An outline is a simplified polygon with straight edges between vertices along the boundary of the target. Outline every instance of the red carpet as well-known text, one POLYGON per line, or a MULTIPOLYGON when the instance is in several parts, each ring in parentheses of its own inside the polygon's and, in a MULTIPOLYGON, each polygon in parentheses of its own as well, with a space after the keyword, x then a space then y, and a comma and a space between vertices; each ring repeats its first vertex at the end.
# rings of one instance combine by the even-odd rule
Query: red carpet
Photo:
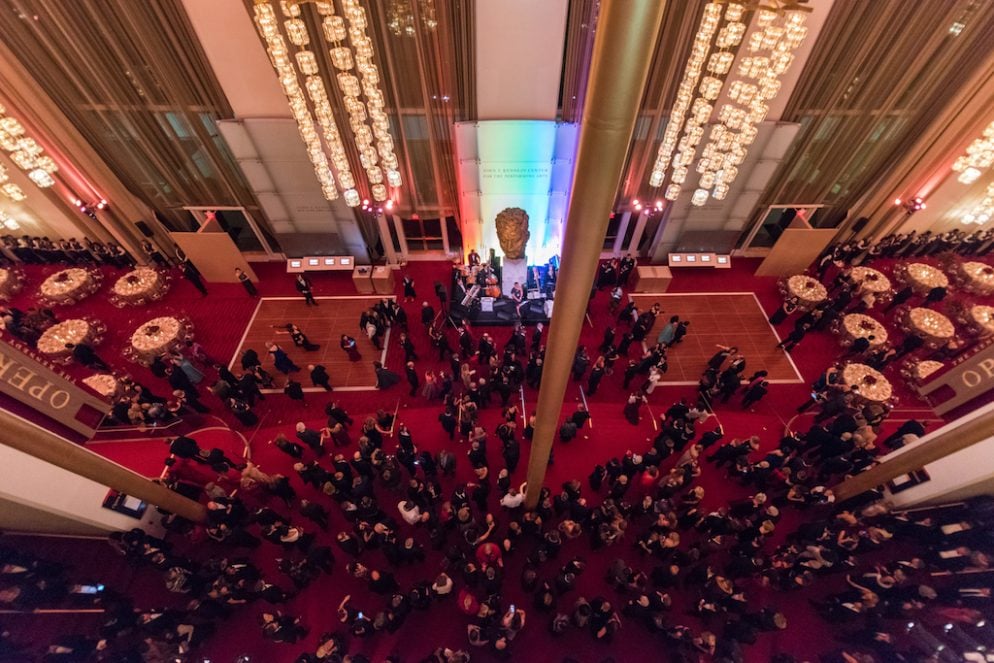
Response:
MULTIPOLYGON (((284 609, 305 619, 311 634, 298 645, 279 645, 262 640, 255 620, 262 606, 241 606, 197 655, 228 662, 245 652, 255 661, 292 661, 300 651, 313 651, 318 636, 339 626, 333 609, 347 592, 368 614, 381 610, 384 599, 371 596, 341 569, 346 560, 328 533, 319 533, 319 541, 333 546, 338 562, 334 575, 322 577, 284 609)), ((528 624, 512 645, 515 660, 558 661, 568 656, 582 662, 658 660, 662 640, 623 617, 623 630, 611 645, 594 642, 588 633, 571 630, 558 639, 547 634, 549 616, 536 612, 519 585, 520 570, 529 550, 513 551, 505 570, 505 598, 528 611, 528 624)), ((589 399, 594 424, 569 445, 558 444, 546 483, 556 492, 563 481, 580 477, 592 502, 598 502, 585 483, 593 465, 630 450, 643 452, 654 434, 647 410, 639 427, 630 426, 621 416, 621 370, 604 379, 596 396, 589 399)), ((828 334, 811 334, 791 355, 805 383, 773 385, 769 395, 749 412, 743 412, 737 400, 717 407, 716 414, 729 438, 759 434, 765 450, 775 446, 795 409, 808 395, 808 385, 838 354, 837 341, 828 334)), ((237 286, 214 286, 205 300, 179 278, 172 291, 154 311, 184 310, 195 320, 198 338, 213 356, 227 358, 233 354, 256 304, 237 286)), ((829 583, 802 594, 786 595, 746 583, 751 611, 772 604, 787 614, 791 624, 785 632, 761 635, 758 643, 746 649, 747 661, 767 661, 777 652, 790 652, 803 661, 833 647, 827 628, 806 603, 829 589, 829 583)), ((405 660, 420 660, 438 645, 466 649, 465 618, 454 606, 454 596, 447 604, 412 614, 398 634, 381 633, 351 646, 376 661, 396 651, 405 660)), ((290 475, 301 497, 328 501, 297 481, 290 458, 266 444, 279 432, 291 435, 294 422, 302 420, 315 428, 323 423, 324 397, 302 406, 276 394, 258 405, 260 425, 249 430, 235 425, 248 439, 254 461, 266 472, 290 475)), ((329 397, 339 401, 357 421, 380 408, 390 410, 400 401, 399 420, 408 424, 420 449, 436 451, 449 444, 437 422, 438 406, 419 397, 409 398, 404 384, 386 392, 333 392, 329 397)), ((628 599, 603 586, 604 568, 618 556, 649 572, 651 565, 634 550, 634 534, 614 546, 591 553, 586 537, 565 543, 558 560, 543 567, 543 579, 576 554, 590 563, 574 592, 560 600, 559 608, 568 613, 576 597, 604 595, 620 608, 628 599)), ((687 270, 678 272, 669 292, 754 291, 768 313, 780 304, 775 279, 752 276, 758 260, 734 260, 732 270, 687 270)), ((141 367, 128 363, 117 354, 135 326, 152 315, 152 309, 114 309, 98 295, 73 308, 105 317, 111 331, 99 354, 162 394, 167 387, 141 367)), ((447 362, 439 364, 417 319, 420 300, 430 298, 434 281, 448 282, 448 263, 411 263, 403 270, 415 278, 419 301, 407 305, 412 338, 421 357, 417 367, 449 370, 447 362)), ((91 448, 146 475, 158 475, 166 449, 160 441, 97 443, 91 448)), ((697 482, 706 489, 704 508, 716 507, 749 493, 706 463, 697 482)), ((293 284, 277 263, 257 266, 263 296, 293 296, 293 284)), ((596 349, 608 318, 606 289, 590 304, 594 327, 585 325, 581 343, 596 349)), ((440 570, 441 555, 431 551, 425 564, 396 571, 401 586, 433 578, 440 570)), ((924 415, 923 406, 889 369, 902 402, 883 434, 903 418, 924 415)), ((695 387, 662 385, 651 395, 651 408, 656 417, 678 397, 694 397, 695 387)), ((347 274, 316 274, 315 295, 348 295, 353 286, 347 274)), ((287 587, 290 582, 276 571, 273 559, 284 552, 265 542, 252 557, 272 579, 287 587)), ((201 444, 239 453, 240 440, 210 431, 194 434, 201 444)), ((669 620, 673 624, 685 623, 696 631, 708 627, 685 613, 687 601, 676 600, 669 620)), ((232 555, 230 550, 197 541, 195 556, 232 555)), ((496 403, 482 414, 482 424, 493 432, 500 410, 496 403)), ((364 553, 361 561, 371 568, 388 567, 380 552, 364 553)), ((472 474, 460 447, 457 481, 470 481, 472 474)), ((788 509, 777 531, 789 532, 800 516, 788 509)), ((391 343, 386 364, 396 370, 401 365, 402 353, 391 343)), ((503 466, 498 444, 490 443, 490 464, 494 472, 503 466)), ((580 392, 571 382, 563 412, 571 412, 580 392)), ((525 441, 514 482, 523 482, 528 450, 525 441)), ((215 398, 203 399, 226 421, 233 422, 215 398)), ((502 348, 510 328, 488 329, 502 348)), ((380 492, 382 507, 389 512, 399 498, 380 492)), ((526 388, 526 414, 532 414, 536 392, 526 388)), ((334 506, 331 534, 345 525, 334 506)), ((747 374, 765 367, 748 355, 747 374)), ((474 648, 473 660, 492 660, 487 653, 474 648)), ((427 533, 419 529, 414 536, 427 546, 427 533)), ((634 488, 626 497, 634 503, 642 494, 634 488)), ((153 571, 141 570, 150 583, 158 581, 153 571)), ((495 494, 490 509, 501 519, 495 494)), ((710 430, 715 421, 711 419, 697 430, 710 430)), ((442 481, 448 495, 454 482, 442 481)), ((15 304, 27 306, 24 293, 15 304)), ((680 345, 671 351, 674 358, 682 352, 680 345)), ((298 364, 307 359, 290 352, 298 364)))

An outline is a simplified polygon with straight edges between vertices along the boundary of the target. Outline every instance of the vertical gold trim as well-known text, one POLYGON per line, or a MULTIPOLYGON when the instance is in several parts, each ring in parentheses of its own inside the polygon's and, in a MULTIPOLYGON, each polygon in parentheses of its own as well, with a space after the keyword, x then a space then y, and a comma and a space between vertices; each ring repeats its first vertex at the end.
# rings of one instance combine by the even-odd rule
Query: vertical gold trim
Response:
POLYGON ((665 5, 664 1, 603 0, 597 28, 586 103, 583 110, 573 182, 565 229, 555 308, 551 322, 542 382, 538 398, 534 435, 528 464, 526 504, 529 509, 536 507, 544 479, 575 351, 584 319, 590 291, 648 73, 651 53, 644 45, 651 42, 658 32, 665 5))

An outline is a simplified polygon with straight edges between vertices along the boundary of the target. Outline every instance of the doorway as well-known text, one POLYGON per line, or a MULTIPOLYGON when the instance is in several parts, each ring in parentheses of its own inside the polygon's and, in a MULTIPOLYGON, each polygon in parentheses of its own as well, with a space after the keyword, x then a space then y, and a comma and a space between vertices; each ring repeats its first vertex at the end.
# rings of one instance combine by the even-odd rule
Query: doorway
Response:
POLYGON ((247 259, 264 260, 280 260, 283 256, 277 251, 278 247, 275 238, 266 233, 245 208, 237 207, 189 207, 183 208, 191 213, 201 228, 214 220, 222 230, 227 233, 238 248, 247 259))
POLYGON ((820 227, 820 217, 824 216, 823 211, 827 208, 823 205, 770 205, 758 217, 741 246, 740 251, 747 252, 765 253, 773 246, 787 228, 797 219, 804 221, 811 227, 820 227))
POLYGON ((455 216, 444 216, 425 218, 416 215, 406 218, 395 216, 387 217, 390 239, 408 259, 422 259, 445 258, 462 250, 462 238, 455 216))

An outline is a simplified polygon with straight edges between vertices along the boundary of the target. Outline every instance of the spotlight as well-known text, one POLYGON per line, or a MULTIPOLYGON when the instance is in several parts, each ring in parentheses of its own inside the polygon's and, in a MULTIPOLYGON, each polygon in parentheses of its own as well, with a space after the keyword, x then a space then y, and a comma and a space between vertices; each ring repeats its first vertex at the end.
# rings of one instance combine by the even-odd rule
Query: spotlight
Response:
POLYGON ((924 201, 920 196, 917 196, 898 204, 902 204, 908 215, 914 214, 916 212, 926 208, 926 205, 924 201))
POLYGON ((73 202, 78 208, 81 213, 95 220, 97 219, 96 214, 97 210, 103 211, 109 207, 109 203, 104 199, 92 202, 84 202, 78 199, 73 202))

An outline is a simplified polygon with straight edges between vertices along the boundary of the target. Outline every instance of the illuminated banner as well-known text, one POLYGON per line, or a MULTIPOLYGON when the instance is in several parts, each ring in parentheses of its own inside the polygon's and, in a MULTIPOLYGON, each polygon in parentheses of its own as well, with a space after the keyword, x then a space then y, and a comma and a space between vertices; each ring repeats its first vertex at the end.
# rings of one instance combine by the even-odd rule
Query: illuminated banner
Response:
POLYGON ((994 389, 994 338, 980 350, 964 358, 951 368, 941 373, 934 379, 919 387, 919 393, 927 398, 936 413, 942 415, 970 401, 988 391, 994 389))
POLYGON ((66 377, 52 364, 43 359, 32 356, 30 349, 18 343, 16 347, 11 342, 0 342, 0 392, 55 420, 62 424, 87 436, 92 436, 109 408, 105 401, 83 390, 66 377))
POLYGON ((529 264, 540 264, 559 253, 563 222, 569 193, 578 125, 535 120, 494 120, 468 123, 457 123, 454 136, 459 159, 460 203, 466 249, 475 248, 485 255, 492 247, 501 255, 494 220, 504 208, 520 207, 528 213, 530 237, 525 251, 529 264), (464 228, 475 223, 477 228, 464 228))

